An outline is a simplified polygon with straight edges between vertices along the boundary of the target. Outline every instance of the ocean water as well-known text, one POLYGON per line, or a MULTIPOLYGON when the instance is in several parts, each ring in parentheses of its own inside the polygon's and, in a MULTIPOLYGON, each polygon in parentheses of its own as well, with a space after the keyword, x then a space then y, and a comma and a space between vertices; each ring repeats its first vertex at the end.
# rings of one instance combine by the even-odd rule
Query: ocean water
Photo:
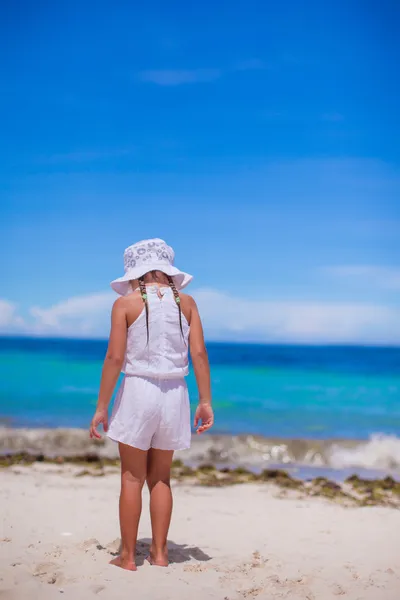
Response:
MULTIPOLYGON (((373 433, 400 436, 400 348, 344 347, 269 346, 209 343, 208 348, 212 372, 212 385, 216 420, 214 432, 229 434, 253 434, 270 437, 320 439, 368 439, 373 433)), ((86 427, 90 421, 96 402, 102 363, 106 349, 106 341, 76 340, 0 338, 0 417, 6 424, 16 427, 86 427)), ((197 395, 194 377, 191 372, 188 382, 192 403, 196 403, 197 395)))
MULTIPOLYGON (((367 468, 400 469, 400 348, 272 346, 209 343, 208 348, 211 366, 215 422, 214 434, 260 436, 261 441, 250 437, 227 449, 217 445, 211 452, 233 457, 250 453, 253 460, 284 463, 299 461, 305 464, 324 464, 340 468, 350 468, 354 464, 367 468), (307 444, 299 447, 297 440, 308 440, 307 444)), ((106 349, 106 341, 24 338, 0 338, 0 421, 9 427, 46 428, 87 428, 95 407, 102 363, 106 349)), ((196 385, 192 371, 188 382, 193 408, 197 400, 196 385)))

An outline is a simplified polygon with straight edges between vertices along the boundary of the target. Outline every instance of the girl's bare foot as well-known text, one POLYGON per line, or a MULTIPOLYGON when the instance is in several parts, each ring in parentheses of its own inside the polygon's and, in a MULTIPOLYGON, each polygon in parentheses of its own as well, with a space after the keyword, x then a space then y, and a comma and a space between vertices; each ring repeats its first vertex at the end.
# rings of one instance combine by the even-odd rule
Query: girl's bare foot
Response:
POLYGON ((149 565, 156 566, 165 567, 169 566, 168 554, 167 550, 164 551, 159 553, 155 553, 152 549, 150 549, 150 553, 146 560, 151 564, 149 565))
POLYGON ((117 556, 115 559, 111 560, 109 564, 119 567, 126 570, 132 571, 136 571, 137 569, 135 562, 131 559, 120 557, 122 556, 117 556))

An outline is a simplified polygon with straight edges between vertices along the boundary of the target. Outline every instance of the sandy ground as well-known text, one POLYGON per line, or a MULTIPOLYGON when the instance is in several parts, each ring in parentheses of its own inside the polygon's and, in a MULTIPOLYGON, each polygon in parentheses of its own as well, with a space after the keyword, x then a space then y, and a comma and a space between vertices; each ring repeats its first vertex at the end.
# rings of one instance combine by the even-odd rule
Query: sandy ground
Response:
POLYGON ((51 465, 37 464, 30 467, 13 467, 2 472, 1 501, 2 526, 0 599, 13 600, 63 598, 76 600, 93 598, 106 599, 138 598, 142 600, 197 599, 239 600, 245 598, 264 600, 287 598, 291 600, 328 600, 340 597, 353 600, 400 600, 400 511, 381 507, 347 508, 319 499, 278 498, 280 491, 272 486, 248 484, 222 488, 207 488, 184 484, 174 484, 175 508, 170 534, 170 568, 157 568, 144 563, 150 535, 150 524, 146 504, 148 497, 147 490, 139 535, 137 573, 132 573, 107 565, 118 547, 117 500, 120 477, 115 473, 100 477, 77 477, 73 467, 55 467, 51 465))

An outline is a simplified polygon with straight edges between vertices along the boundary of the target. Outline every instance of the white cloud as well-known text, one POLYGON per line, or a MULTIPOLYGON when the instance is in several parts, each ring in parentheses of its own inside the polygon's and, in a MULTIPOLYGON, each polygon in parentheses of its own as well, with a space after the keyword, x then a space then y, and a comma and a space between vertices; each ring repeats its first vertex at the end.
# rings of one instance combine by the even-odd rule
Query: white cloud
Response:
POLYGON ((17 330, 24 325, 23 319, 17 314, 17 307, 15 304, 8 301, 4 299, 0 299, 0 331, 4 333, 10 331, 17 330))
POLYGON ((400 290, 400 267, 364 265, 339 265, 337 266, 324 267, 323 271, 329 275, 343 279, 347 279, 356 284, 364 283, 375 288, 396 290, 400 290))
POLYGON ((218 339, 238 339, 268 342, 307 343, 335 343, 400 344, 400 309, 377 305, 357 303, 330 303, 289 301, 275 302, 235 297, 213 290, 199 290, 195 295, 209 336, 218 339))
POLYGON ((183 84, 211 82, 219 79, 222 73, 220 69, 208 68, 210 69, 204 69, 182 70, 176 69, 154 70, 147 70, 139 73, 139 77, 142 81, 156 84, 162 86, 175 86, 183 84))
MULTIPOLYGON (((207 338, 211 340, 224 340, 268 342, 275 343, 322 343, 400 344, 400 309, 381 305, 357 303, 330 303, 295 301, 269 301, 229 295, 217 290, 209 289, 200 289, 193 292, 201 313, 207 338)), ((15 312, 15 307, 4 301, 0 302, 2 309, 2 331, 15 328, 15 323, 19 324, 20 330, 28 334, 75 337, 107 337, 109 330, 110 312, 112 304, 116 297, 113 293, 107 292, 71 298, 47 308, 35 307, 30 308, 30 320, 24 324, 15 312)))
POLYGON ((209 68, 187 69, 174 69, 146 70, 138 72, 138 77, 141 81, 162 86, 176 86, 184 84, 203 83, 213 82, 230 72, 241 71, 247 71, 262 70, 266 68, 266 64, 261 60, 257 58, 244 60, 237 62, 231 69, 209 68))
POLYGON ((32 307, 29 312, 33 319, 31 326, 31 332, 42 334, 55 334, 71 336, 76 335, 93 336, 102 335, 106 335, 109 324, 109 316, 112 304, 116 297, 112 292, 106 292, 89 295, 73 297, 47 308, 36 307, 32 307))

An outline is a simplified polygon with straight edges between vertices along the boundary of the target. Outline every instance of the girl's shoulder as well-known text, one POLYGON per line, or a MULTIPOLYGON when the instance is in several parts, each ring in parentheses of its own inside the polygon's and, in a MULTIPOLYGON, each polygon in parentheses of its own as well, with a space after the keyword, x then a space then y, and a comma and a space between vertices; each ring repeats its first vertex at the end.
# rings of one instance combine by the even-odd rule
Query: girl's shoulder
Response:
POLYGON ((126 296, 122 296, 115 301, 113 310, 118 310, 123 313, 128 327, 130 327, 137 319, 143 310, 143 299, 139 291, 135 291, 130 294, 126 296))
POLYGON ((198 312, 197 305, 193 297, 187 294, 183 293, 180 292, 179 294, 181 302, 181 306, 184 311, 185 312, 189 314, 189 318, 192 313, 197 312, 198 312))
POLYGON ((139 302, 143 302, 143 300, 139 291, 134 291, 130 294, 125 296, 121 296, 115 300, 113 306, 119 309, 128 308, 132 306, 132 304, 136 304, 139 302))
POLYGON ((139 292, 135 291, 130 294, 126 296, 122 296, 116 299, 113 305, 113 312, 124 312, 128 318, 135 315, 140 313, 143 306, 143 300, 139 292))
POLYGON ((181 300, 181 302, 185 302, 189 305, 195 305, 195 301, 193 297, 188 294, 180 292, 179 291, 179 296, 181 300))

